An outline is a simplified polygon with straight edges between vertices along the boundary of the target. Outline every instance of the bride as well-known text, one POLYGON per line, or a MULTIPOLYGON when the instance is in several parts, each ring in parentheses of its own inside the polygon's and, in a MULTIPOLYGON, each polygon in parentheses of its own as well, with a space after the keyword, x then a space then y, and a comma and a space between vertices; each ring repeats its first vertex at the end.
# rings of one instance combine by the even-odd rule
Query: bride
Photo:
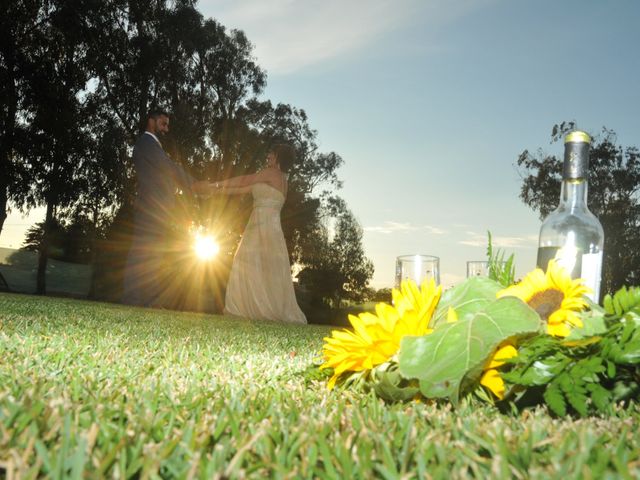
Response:
POLYGON ((280 212, 287 194, 287 173, 295 158, 295 151, 290 145, 278 144, 272 148, 266 159, 267 163, 265 168, 254 174, 235 177, 211 184, 214 193, 238 194, 252 193, 253 199, 253 208, 233 261, 226 292, 224 313, 250 318, 279 321, 291 323, 307 323, 305 316, 298 306, 294 292, 288 254, 281 225, 280 212))

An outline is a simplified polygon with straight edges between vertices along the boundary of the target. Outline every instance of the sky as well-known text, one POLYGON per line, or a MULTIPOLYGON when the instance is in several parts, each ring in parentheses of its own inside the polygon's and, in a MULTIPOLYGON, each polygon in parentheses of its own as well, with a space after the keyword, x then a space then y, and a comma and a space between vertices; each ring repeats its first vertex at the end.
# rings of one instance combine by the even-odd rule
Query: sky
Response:
MULTIPOLYGON (((600 1, 595 0, 200 0, 198 7, 205 17, 215 18, 229 29, 242 29, 253 44, 255 57, 268 74, 267 86, 261 98, 305 109, 321 152, 337 152, 345 162, 338 172, 344 186, 338 191, 363 227, 363 248, 376 267, 371 284, 374 288, 393 287, 396 256, 407 254, 426 254, 440 257, 441 282, 447 287, 465 279, 466 261, 486 259, 487 231, 491 231, 494 246, 514 255, 518 278, 534 268, 540 218, 518 198, 523 178, 515 162, 524 149, 562 156, 562 143, 550 143, 553 124, 574 120, 581 129, 597 134, 605 126, 616 131, 621 146, 640 145, 640 28, 640 2, 633 0, 600 1)), ((25 229, 43 216, 42 209, 25 218, 13 211, 0 235, 0 246, 19 248, 25 229)))

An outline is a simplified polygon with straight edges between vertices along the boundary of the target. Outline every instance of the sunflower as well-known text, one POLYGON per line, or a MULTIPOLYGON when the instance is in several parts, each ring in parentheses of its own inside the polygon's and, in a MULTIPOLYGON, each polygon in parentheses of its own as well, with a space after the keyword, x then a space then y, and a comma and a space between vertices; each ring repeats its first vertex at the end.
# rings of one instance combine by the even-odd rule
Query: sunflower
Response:
POLYGON ((400 289, 392 291, 394 306, 383 303, 376 304, 375 313, 362 313, 357 316, 349 315, 349 319, 354 331, 345 329, 332 331, 332 336, 324 338, 323 354, 324 362, 319 368, 333 368, 334 372, 328 384, 329 389, 334 387, 337 379, 345 372, 355 372, 369 370, 391 359, 399 350, 401 338, 408 335, 420 336, 430 333, 429 322, 441 295, 442 287, 435 287, 435 281, 423 282, 420 289, 411 281, 403 281, 400 289))
POLYGON ((572 327, 579 327, 583 325, 578 312, 584 309, 587 305, 584 295, 590 292, 589 288, 584 285, 582 279, 572 280, 568 272, 554 261, 550 259, 546 273, 538 268, 527 274, 521 282, 498 292, 496 297, 513 296, 517 297, 525 302, 539 314, 541 318, 546 324, 546 330, 548 334, 560 337, 568 336, 572 327))
POLYGON ((436 285, 434 279, 424 280, 419 289, 416 283, 410 280, 402 281, 399 290, 394 288, 392 291, 392 298, 393 304, 401 320, 395 333, 397 337, 398 345, 401 338, 407 335, 420 336, 430 333, 429 324, 435 310, 440 299, 442 287, 436 285))
POLYGON ((505 343, 499 346, 485 367, 479 383, 487 388, 499 399, 504 399, 505 385, 503 380, 500 376, 497 368, 504 364, 505 360, 517 356, 517 349, 510 343, 505 343))

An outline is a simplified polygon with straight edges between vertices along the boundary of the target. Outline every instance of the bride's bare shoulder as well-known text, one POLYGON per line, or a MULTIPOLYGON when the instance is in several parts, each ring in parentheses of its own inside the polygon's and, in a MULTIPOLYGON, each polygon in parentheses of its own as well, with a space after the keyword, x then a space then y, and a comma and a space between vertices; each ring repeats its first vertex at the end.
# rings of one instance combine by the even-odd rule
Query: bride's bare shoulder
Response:
POLYGON ((265 168, 260 171, 259 181, 272 184, 280 184, 282 180, 282 174, 278 169, 274 168, 265 168))

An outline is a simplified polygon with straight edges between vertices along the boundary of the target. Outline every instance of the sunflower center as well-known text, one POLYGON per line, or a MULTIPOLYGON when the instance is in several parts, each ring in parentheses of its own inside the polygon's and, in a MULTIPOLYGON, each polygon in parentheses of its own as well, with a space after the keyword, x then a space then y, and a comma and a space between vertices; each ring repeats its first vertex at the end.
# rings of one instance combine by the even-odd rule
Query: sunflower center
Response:
POLYGON ((544 321, 547 321, 550 315, 561 307, 564 296, 563 292, 555 289, 548 289, 535 293, 533 297, 526 303, 537 312, 544 321))

